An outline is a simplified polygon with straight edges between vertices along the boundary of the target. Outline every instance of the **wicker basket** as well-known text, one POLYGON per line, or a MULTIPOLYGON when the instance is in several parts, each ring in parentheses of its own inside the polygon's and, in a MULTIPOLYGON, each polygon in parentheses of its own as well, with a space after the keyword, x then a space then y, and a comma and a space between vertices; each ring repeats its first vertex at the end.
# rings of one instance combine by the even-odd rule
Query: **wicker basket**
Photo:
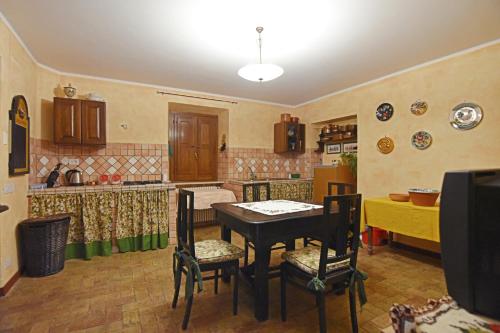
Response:
POLYGON ((70 219, 70 215, 66 214, 62 214, 39 218, 32 218, 25 220, 20 223, 20 228, 22 248, 22 254, 24 270, 25 274, 29 276, 45 276, 54 274, 60 271, 64 268, 65 258, 65 251, 68 234, 70 219))

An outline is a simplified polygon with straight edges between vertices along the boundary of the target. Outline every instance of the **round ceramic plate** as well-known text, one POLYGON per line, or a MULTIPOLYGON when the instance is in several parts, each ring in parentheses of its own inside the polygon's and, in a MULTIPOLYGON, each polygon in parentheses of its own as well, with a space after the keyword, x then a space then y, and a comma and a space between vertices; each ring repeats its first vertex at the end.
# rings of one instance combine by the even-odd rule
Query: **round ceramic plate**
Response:
POLYGON ((377 143, 377 147, 380 152, 384 154, 388 154, 393 151, 394 147, 394 143, 392 139, 388 137, 384 137, 384 138, 379 139, 377 143))
POLYGON ((431 134, 425 131, 419 131, 412 135, 411 141, 412 145, 416 148, 420 150, 423 150, 428 148, 432 143, 432 138, 431 134))
POLYGON ((392 105, 388 103, 383 103, 379 105, 376 111, 376 116, 378 120, 382 121, 386 121, 390 119, 392 117, 394 110, 392 105))
POLYGON ((480 106, 474 103, 463 103, 454 107, 449 117, 450 123, 454 128, 461 130, 468 130, 473 128, 477 126, 481 122, 483 114, 482 109, 480 106))
POLYGON ((411 105, 410 110, 414 115, 422 115, 426 112, 428 108, 428 104, 424 101, 420 100, 417 100, 411 105))

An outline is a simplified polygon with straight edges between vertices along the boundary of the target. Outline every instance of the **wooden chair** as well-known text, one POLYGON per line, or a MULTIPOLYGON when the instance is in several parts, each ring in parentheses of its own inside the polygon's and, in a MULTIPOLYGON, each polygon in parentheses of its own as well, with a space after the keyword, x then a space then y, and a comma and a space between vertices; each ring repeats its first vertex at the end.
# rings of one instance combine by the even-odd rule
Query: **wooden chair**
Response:
MULTIPOLYGON (((247 202, 251 201, 253 202, 271 200, 271 196, 270 183, 268 182, 257 182, 259 183, 245 184, 243 186, 243 202, 247 202), (252 189, 252 198, 250 201, 248 194, 248 189, 252 189), (264 189, 264 191, 261 190, 264 189)), ((254 249, 254 245, 245 238, 244 251, 244 267, 247 268, 248 266, 248 262, 249 248, 254 249)), ((277 245, 279 246, 272 247, 270 251, 287 248, 285 245, 277 245)))
POLYGON ((282 257, 285 261, 281 265, 281 320, 286 321, 286 286, 289 282, 307 290, 315 295, 319 313, 320 332, 326 332, 325 296, 327 292, 339 290, 328 286, 342 286, 344 290, 349 288, 349 297, 352 332, 358 332, 355 299, 356 294, 355 287, 351 279, 356 278, 356 269, 360 230, 360 216, 361 194, 350 194, 352 195, 328 196, 324 198, 324 212, 322 217, 324 222, 322 235, 314 237, 321 240, 321 247, 311 246, 283 253, 282 257), (338 205, 338 213, 332 213, 332 202, 338 205), (319 283, 320 288, 311 288, 319 283), (333 236, 334 238, 333 244, 330 243, 333 236))
MULTIPOLYGON (((342 195, 346 194, 346 187, 349 191, 349 195, 355 193, 355 185, 351 183, 336 182, 330 181, 332 182, 328 182, 328 196, 330 196, 334 195, 334 193, 333 188, 336 187, 336 195, 342 195)), ((309 246, 307 245, 321 246, 316 242, 314 242, 314 239, 306 237, 303 239, 303 243, 304 247, 309 246)))
MULTIPOLYGON (((220 240, 207 240, 194 242, 194 228, 193 224, 194 204, 194 193, 191 191, 180 189, 178 199, 178 208, 176 225, 177 229, 177 245, 175 249, 173 264, 175 280, 175 289, 172 307, 176 308, 181 283, 182 275, 186 274, 186 284, 192 284, 185 289, 194 290, 195 283, 199 281, 201 274, 197 275, 196 272, 214 271, 214 275, 202 277, 202 280, 214 280, 214 290, 216 295, 218 291, 218 286, 219 270, 225 270, 233 276, 233 315, 237 315, 238 297, 239 265, 239 258, 243 257, 243 250, 230 243, 220 240)), ((187 303, 184 317, 182 325, 182 329, 186 329, 188 324, 193 300, 193 294, 187 296, 187 303)))

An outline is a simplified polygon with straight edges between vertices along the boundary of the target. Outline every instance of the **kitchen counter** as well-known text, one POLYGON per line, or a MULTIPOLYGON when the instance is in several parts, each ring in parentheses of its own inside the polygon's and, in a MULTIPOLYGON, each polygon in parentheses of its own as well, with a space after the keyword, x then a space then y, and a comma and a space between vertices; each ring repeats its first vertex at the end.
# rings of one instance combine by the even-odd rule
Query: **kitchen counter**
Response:
POLYGON ((99 192, 108 191, 127 191, 140 190, 159 189, 163 189, 170 190, 175 189, 175 185, 172 183, 164 183, 160 184, 131 185, 96 185, 74 186, 63 186, 51 188, 39 189, 30 189, 28 192, 28 197, 36 194, 49 194, 72 193, 99 192))
POLYGON ((243 180, 233 179, 228 181, 228 183, 238 185, 242 185, 260 183, 264 183, 268 182, 273 183, 279 183, 300 182, 312 182, 314 178, 271 178, 267 179, 248 180, 243 180))

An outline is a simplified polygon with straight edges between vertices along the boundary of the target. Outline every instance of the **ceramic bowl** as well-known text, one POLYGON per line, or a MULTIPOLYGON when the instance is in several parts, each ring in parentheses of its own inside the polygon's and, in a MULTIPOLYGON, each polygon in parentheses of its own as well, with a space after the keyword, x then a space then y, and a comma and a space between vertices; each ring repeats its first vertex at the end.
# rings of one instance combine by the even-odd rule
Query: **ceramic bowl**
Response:
POLYGON ((389 198, 393 201, 403 202, 407 202, 410 200, 410 196, 408 194, 396 193, 390 193, 389 196, 389 198))
POLYGON ((408 190, 411 202, 416 205, 419 206, 435 206, 437 200, 440 194, 439 190, 420 188, 412 188, 408 190))

